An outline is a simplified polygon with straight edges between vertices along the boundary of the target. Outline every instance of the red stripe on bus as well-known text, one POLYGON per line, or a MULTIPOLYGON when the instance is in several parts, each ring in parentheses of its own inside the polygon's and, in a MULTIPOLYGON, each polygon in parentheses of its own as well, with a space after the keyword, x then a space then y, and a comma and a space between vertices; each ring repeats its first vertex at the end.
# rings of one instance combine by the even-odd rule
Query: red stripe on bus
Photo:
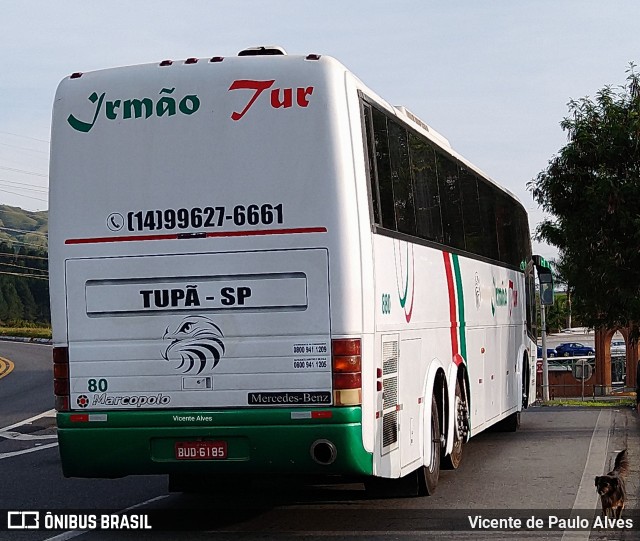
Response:
MULTIPOLYGON (((192 237, 195 238, 245 237, 256 236, 319 233, 327 233, 327 227, 308 227, 306 228, 272 229, 262 230, 232 231, 208 232, 202 237, 192 237)), ((103 243, 126 242, 144 241, 167 240, 177 240, 183 235, 190 235, 194 233, 174 233, 172 234, 148 235, 116 236, 112 237, 79 238, 65 240, 65 244, 84 244, 103 243)))
POLYGON ((328 228, 322 227, 309 227, 307 228, 274 229, 264 230, 234 231, 224 232, 210 232, 206 233, 206 238, 223 237, 253 236, 272 235, 297 234, 316 233, 326 233, 328 228))
POLYGON ((454 282, 450 258, 450 254, 446 252, 443 252, 444 263, 447 282, 447 286, 449 299, 449 309, 451 325, 450 334, 451 332, 452 356, 458 355, 458 346, 456 308, 454 282))

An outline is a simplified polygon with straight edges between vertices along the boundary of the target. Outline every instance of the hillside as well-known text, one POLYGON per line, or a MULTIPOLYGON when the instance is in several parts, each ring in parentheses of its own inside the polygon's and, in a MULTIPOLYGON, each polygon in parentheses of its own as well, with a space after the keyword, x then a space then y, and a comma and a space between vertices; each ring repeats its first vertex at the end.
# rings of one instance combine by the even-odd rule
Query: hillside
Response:
POLYGON ((46 251, 47 245, 48 219, 48 211, 42 211, 34 212, 15 207, 4 205, 0 205, 0 242, 8 245, 14 248, 20 246, 28 247, 34 249, 40 248, 46 251))
POLYGON ((0 325, 19 325, 37 323, 46 324, 50 321, 49 306, 47 250, 48 211, 34 212, 6 205, 0 205, 0 325))

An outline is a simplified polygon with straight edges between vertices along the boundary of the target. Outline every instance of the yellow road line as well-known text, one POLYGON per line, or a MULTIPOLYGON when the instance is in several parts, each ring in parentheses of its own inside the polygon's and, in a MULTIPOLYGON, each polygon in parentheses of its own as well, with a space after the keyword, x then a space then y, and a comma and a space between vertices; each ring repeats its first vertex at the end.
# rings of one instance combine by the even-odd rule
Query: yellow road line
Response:
POLYGON ((13 371, 14 367, 14 363, 6 358, 0 357, 0 379, 1 379, 13 371))

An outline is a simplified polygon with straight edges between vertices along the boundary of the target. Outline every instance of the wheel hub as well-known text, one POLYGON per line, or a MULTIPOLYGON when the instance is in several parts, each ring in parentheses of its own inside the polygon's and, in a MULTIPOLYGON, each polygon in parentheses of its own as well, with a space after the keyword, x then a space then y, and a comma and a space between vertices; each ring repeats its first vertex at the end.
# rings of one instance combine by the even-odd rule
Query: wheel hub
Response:
POLYGON ((455 404, 456 410, 456 421, 455 425, 456 437, 458 439, 466 439, 469 432, 468 411, 466 401, 461 400, 460 396, 456 396, 455 404))

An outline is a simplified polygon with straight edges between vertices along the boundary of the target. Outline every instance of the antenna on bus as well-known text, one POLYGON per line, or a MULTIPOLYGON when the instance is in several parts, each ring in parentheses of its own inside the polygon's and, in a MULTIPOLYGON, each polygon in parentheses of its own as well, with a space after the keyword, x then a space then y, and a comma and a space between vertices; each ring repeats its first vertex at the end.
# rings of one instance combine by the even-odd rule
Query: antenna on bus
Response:
POLYGON ((252 47, 241 50, 238 54, 238 56, 256 56, 287 55, 286 51, 282 47, 276 46, 260 46, 256 47, 252 47))

